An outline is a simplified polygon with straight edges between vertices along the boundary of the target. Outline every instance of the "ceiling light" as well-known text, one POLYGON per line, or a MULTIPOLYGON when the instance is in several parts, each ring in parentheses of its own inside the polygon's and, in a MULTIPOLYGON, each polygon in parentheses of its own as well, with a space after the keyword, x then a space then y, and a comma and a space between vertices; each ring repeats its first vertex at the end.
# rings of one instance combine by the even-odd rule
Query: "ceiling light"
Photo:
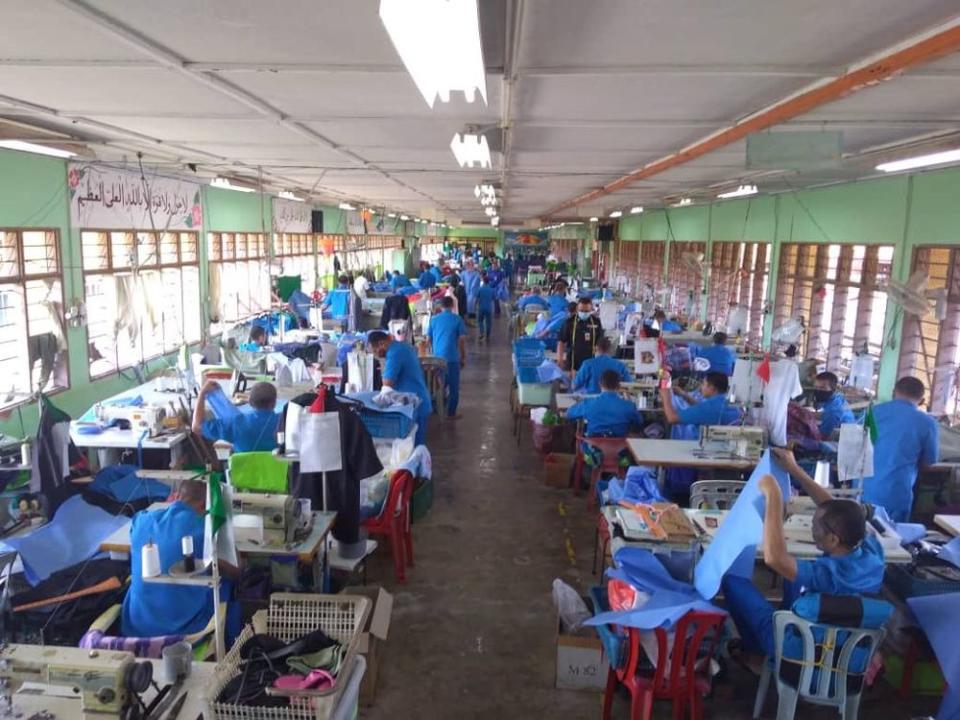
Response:
POLYGON ((562 223, 562 225, 579 226, 585 224, 581 221, 572 221, 568 222, 562 223))
POLYGON ((396 218, 396 213, 388 213, 387 216, 389 218, 396 218))
POLYGON ((884 163, 876 166, 876 170, 884 172, 894 172, 936 165, 951 163, 960 161, 960 149, 955 149, 884 163))
POLYGON ((493 216, 490 221, 491 225, 495 227, 499 226, 500 220, 499 216, 493 216))
POLYGON ((486 207, 485 209, 485 213, 488 217, 492 217, 497 215, 497 211, 496 208, 492 207, 486 207))
POLYGON ((591 223, 592 222, 598 222, 598 217, 594 216, 589 219, 591 223))
POLYGON ((408 221, 410 219, 409 216, 405 215, 400 215, 400 220, 404 221, 408 221))
POLYGON ((682 198, 677 202, 670 205, 670 207, 681 207, 689 205, 693 202, 691 198, 682 198))
POLYGON ((757 194, 758 190, 755 185, 740 185, 737 189, 729 192, 718 194, 717 199, 726 199, 749 196, 757 194))
POLYGON ((621 217, 623 213, 619 210, 615 210, 609 214, 610 219, 611 218, 619 218, 621 217))
POLYGON ((279 198, 298 202, 304 202, 304 199, 295 195, 294 193, 287 191, 281 191, 278 195, 279 198))
POLYGON ((252 188, 243 186, 233 185, 228 178, 216 177, 210 181, 210 185, 217 188, 242 192, 251 193, 256 191, 252 188))
POLYGON ((63 158, 68 158, 76 156, 76 153, 65 150, 27 142, 15 140, 5 140, 0 142, 0 148, 15 150, 37 154, 63 158))
POLYGON ((347 202, 339 202, 338 208, 342 210, 356 210, 355 206, 347 202))
POLYGON ((644 209, 642 206, 636 206, 632 208, 631 207, 630 214, 639 214, 643 213, 644 209))
POLYGON ((477 0, 381 0, 379 11, 380 18, 403 63, 428 105, 432 108, 438 95, 443 103, 449 102, 451 90, 463 91, 467 102, 473 102, 478 90, 486 105, 487 99, 485 70, 481 45, 477 4, 477 0))
POLYGON ((473 167, 475 163, 481 168, 491 168, 492 164, 489 147, 485 136, 481 135, 465 133, 455 133, 451 142, 450 146, 461 168, 466 167, 473 167))

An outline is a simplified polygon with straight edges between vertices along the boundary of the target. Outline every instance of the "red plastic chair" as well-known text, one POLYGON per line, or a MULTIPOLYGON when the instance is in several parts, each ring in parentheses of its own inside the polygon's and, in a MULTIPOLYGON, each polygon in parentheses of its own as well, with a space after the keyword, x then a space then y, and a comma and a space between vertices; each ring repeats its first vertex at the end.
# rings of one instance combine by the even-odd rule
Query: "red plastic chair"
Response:
POLYGON ((390 486, 383 510, 379 516, 365 521, 361 526, 371 535, 380 535, 389 537, 393 557, 395 576, 398 583, 405 583, 406 579, 405 568, 414 566, 410 511, 410 507, 414 486, 414 478, 408 470, 399 470, 394 473, 390 481, 390 486))
POLYGON ((662 628, 655 629, 658 646, 658 663, 653 675, 636 674, 642 654, 639 629, 629 628, 627 661, 621 669, 610 668, 604 697, 603 720, 610 720, 613 701, 618 683, 623 684, 631 694, 631 720, 650 720, 653 701, 669 699, 673 702, 673 720, 681 720, 687 712, 692 720, 700 720, 703 716, 702 698, 710 691, 710 660, 713 656, 726 618, 726 614, 690 611, 674 627, 675 642, 671 653, 668 649, 668 632, 662 628))
MULTIPOLYGON (((583 469, 585 464, 582 443, 585 443, 600 450, 603 457, 601 464, 591 470, 591 487, 595 488, 604 473, 614 474, 620 477, 624 476, 626 468, 621 467, 619 461, 620 452, 627 448, 626 438, 620 437, 588 437, 578 433, 576 437, 577 453, 574 490, 575 494, 580 495, 583 488, 583 469)), ((595 493, 591 493, 590 506, 595 504, 595 493)))

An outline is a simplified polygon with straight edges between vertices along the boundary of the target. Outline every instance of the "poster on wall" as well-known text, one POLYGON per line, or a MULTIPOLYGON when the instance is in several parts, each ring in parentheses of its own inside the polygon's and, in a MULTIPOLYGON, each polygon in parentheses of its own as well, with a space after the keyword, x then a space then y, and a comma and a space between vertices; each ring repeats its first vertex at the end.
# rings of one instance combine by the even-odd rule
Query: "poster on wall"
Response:
POLYGON ((274 197, 272 198, 273 230, 278 233, 310 233, 312 229, 311 216, 312 207, 306 203, 302 202, 274 197))
POLYGON ((504 234, 504 244, 508 250, 512 248, 539 249, 549 250, 549 240, 548 233, 544 231, 506 231, 504 234))
POLYGON ((162 230, 200 230, 202 223, 201 186, 197 183, 149 174, 143 179, 136 173, 101 165, 81 163, 68 163, 68 182, 71 222, 76 228, 162 230))

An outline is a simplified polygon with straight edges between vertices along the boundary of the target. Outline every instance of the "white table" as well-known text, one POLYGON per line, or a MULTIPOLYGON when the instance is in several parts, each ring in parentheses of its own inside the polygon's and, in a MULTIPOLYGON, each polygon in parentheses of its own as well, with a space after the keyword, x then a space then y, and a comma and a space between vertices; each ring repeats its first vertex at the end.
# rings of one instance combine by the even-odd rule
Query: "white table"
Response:
POLYGON ((954 537, 960 536, 960 515, 938 515, 940 514, 934 516, 934 523, 943 530, 954 537))
POLYGON ((682 440, 627 438, 627 445, 637 464, 642 466, 663 467, 690 467, 700 469, 718 469, 743 471, 750 470, 757 465, 755 461, 739 458, 733 458, 727 455, 713 457, 701 455, 699 442, 694 440, 682 440))
POLYGON ((170 456, 169 467, 175 468, 183 464, 184 450, 183 444, 187 439, 187 432, 178 431, 151 438, 146 436, 140 444, 141 432, 111 427, 98 434, 90 435, 78 433, 77 427, 81 424, 73 420, 70 429, 70 437, 76 447, 96 450, 98 463, 100 468, 119 463, 122 450, 136 450, 138 446, 146 450, 167 450, 170 456))
POLYGON ((555 395, 556 409, 560 412, 565 412, 580 401, 587 399, 599 397, 599 394, 575 393, 558 393, 555 395))

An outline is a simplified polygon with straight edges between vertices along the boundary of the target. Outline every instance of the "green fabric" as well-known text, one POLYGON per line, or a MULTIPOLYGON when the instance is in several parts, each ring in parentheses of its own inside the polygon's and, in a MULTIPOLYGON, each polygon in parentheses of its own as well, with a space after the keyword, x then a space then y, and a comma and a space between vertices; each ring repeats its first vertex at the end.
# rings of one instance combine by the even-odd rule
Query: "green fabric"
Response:
POLYGON ((343 659, 343 647, 337 644, 316 652, 297 656, 292 656, 287 659, 287 666, 291 671, 304 675, 315 669, 321 669, 330 672, 332 676, 337 676, 343 659))
POLYGON ((298 274, 297 276, 280 276, 277 280, 277 288, 279 297, 285 302, 288 301, 290 296, 294 291, 301 290, 301 278, 298 274))
POLYGON ((230 458, 230 474, 232 486, 239 490, 273 493, 286 493, 288 483, 287 478, 288 464, 277 459, 269 452, 247 452, 245 453, 234 453, 230 458))

